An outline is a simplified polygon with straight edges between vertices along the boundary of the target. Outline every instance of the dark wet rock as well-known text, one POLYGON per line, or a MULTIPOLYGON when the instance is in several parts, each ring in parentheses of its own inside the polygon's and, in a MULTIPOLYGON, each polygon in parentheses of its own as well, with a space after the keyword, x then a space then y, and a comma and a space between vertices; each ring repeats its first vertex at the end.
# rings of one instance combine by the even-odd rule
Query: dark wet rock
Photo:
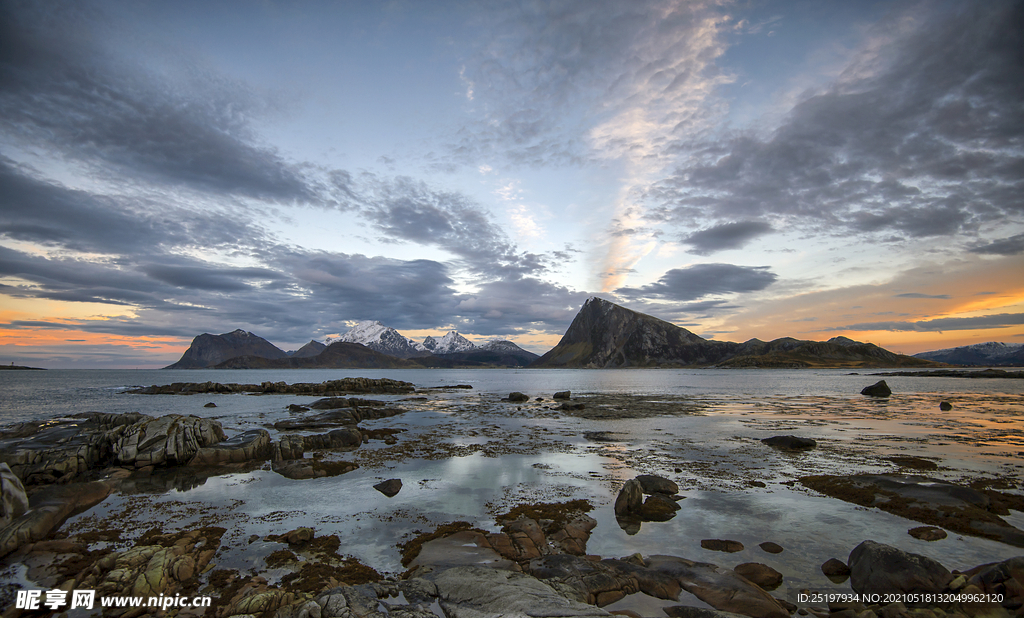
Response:
POLYGON ((29 500, 23 484, 6 463, 0 463, 0 529, 5 527, 24 514, 29 509, 29 500))
POLYGON ((560 399, 571 399, 571 391, 565 391, 555 392, 552 398, 557 400, 560 399))
POLYGON ((310 410, 310 408, 306 406, 295 404, 288 404, 287 409, 291 412, 296 413, 305 412, 310 410))
POLYGON ((997 514, 1008 514, 1007 505, 1023 509, 1024 500, 1019 496, 988 490, 983 491, 924 476, 900 475, 857 475, 848 477, 834 476, 801 477, 800 482, 810 488, 830 496, 867 507, 875 507, 906 518, 960 533, 993 539, 1018 547, 1024 547, 1024 532, 1006 523, 997 514))
POLYGON ((288 434, 280 437, 278 441, 272 444, 272 452, 271 457, 272 461, 293 460, 302 459, 305 451, 305 442, 304 437, 300 435, 288 434))
POLYGON ((621 436, 622 434, 618 432, 598 431, 590 431, 583 434, 584 438, 593 442, 618 442, 622 441, 622 438, 616 436, 621 436))
POLYGON ((677 484, 669 479, 655 475, 640 475, 634 478, 640 483, 644 494, 660 493, 669 495, 673 495, 679 493, 679 488, 677 484))
POLYGON ((201 448, 216 444, 224 439, 225 435, 219 422, 193 416, 167 415, 162 417, 142 419, 125 428, 113 445, 114 460, 123 465, 130 465, 140 468, 150 465, 181 465, 189 463, 201 448))
POLYGON ((1004 608, 1017 610, 1018 616, 1024 604, 1024 557, 1018 556, 996 563, 981 565, 969 570, 964 573, 968 586, 978 587, 979 593, 993 595, 1003 595, 1003 600, 1001 604, 1004 608))
POLYGON ((372 408, 385 407, 388 403, 383 401, 358 398, 329 397, 320 399, 309 405, 309 409, 324 410, 331 410, 343 408, 372 408))
POLYGON ((525 574, 473 566, 462 566, 425 576, 435 584, 442 609, 449 618, 481 618, 485 616, 543 616, 547 618, 601 616, 609 616, 608 612, 582 602, 568 599, 550 586, 525 574))
POLYGON ((266 460, 271 454, 271 441, 269 431, 262 429, 255 429, 237 435, 211 446, 207 446, 199 449, 191 461, 191 465, 213 465, 231 463, 238 463, 256 460, 266 460))
POLYGON ((862 389, 861 394, 874 397, 887 397, 892 394, 891 390, 884 380, 880 380, 874 384, 866 387, 862 389))
POLYGON ((783 547, 773 542, 764 542, 758 545, 762 550, 768 553, 774 554, 778 554, 784 551, 783 547))
POLYGON ((512 402, 525 402, 529 401, 529 396, 523 393, 519 392, 512 392, 507 396, 507 401, 512 402))
POLYGON ((649 496, 642 505, 640 511, 640 516, 646 521, 666 521, 674 517, 676 513, 681 507, 668 495, 656 493, 649 496))
POLYGON ((945 591, 953 576, 944 566, 932 559, 921 555, 909 553, 894 547, 867 540, 858 545, 851 553, 847 562, 850 569, 850 583, 853 590, 860 594, 929 593, 937 594, 945 591))
POLYGON ((303 545, 307 544, 315 538, 315 532, 312 528, 306 527, 299 527, 280 535, 275 535, 267 536, 268 540, 286 543, 290 545, 303 545))
POLYGON ((517 563, 503 556, 493 548, 486 533, 476 530, 465 530, 424 542, 416 556, 408 565, 413 568, 427 566, 438 568, 449 568, 468 565, 486 566, 490 568, 513 570, 519 570, 517 563))
POLYGON ((562 411, 575 411, 582 410, 586 408, 586 404, 582 402, 565 402, 560 405, 558 409, 562 411))
POLYGON ((743 544, 737 541, 732 540, 714 539, 706 539, 701 541, 701 547, 708 550, 732 553, 744 550, 743 544))
POLYGON ((945 401, 941 401, 939 405, 940 410, 944 411, 948 411, 952 410, 952 406, 949 402, 945 401))
POLYGON ((364 437, 361 431, 356 427, 344 427, 321 434, 315 434, 302 437, 303 447, 305 451, 326 449, 346 449, 355 448, 361 445, 364 441, 364 437))
POLYGON ((209 402, 204 405, 204 408, 215 408, 217 407, 216 403, 212 402, 209 402))
POLYGON ((403 413, 404 409, 398 408, 375 406, 371 407, 356 405, 329 409, 317 415, 288 419, 276 422, 273 426, 277 431, 300 430, 317 430, 356 424, 362 421, 390 417, 403 413))
POLYGON ((947 538, 947 533, 940 528, 929 526, 922 526, 909 529, 908 533, 915 538, 927 541, 935 541, 947 538))
POLYGON ((672 556, 651 556, 645 560, 647 568, 674 577, 679 583, 681 587, 716 609, 765 618, 788 618, 789 614, 771 595, 737 574, 732 570, 708 563, 700 563, 672 556))
POLYGON ((767 565, 760 563, 744 563, 734 567, 734 571, 741 576, 767 591, 775 590, 783 582, 783 575, 779 572, 767 565))
POLYGON ((814 439, 788 435, 786 436, 775 436, 767 438, 761 440, 761 442, 772 447, 787 450, 804 450, 816 448, 817 443, 814 439))
POLYGON ((386 480, 373 486, 376 490, 388 497, 393 497, 398 494, 402 487, 402 481, 396 478, 386 480))
POLYGON ((208 393, 226 393, 288 394, 322 396, 342 396, 348 394, 401 394, 414 392, 416 387, 411 383, 384 378, 376 379, 361 378, 346 378, 318 383, 296 383, 290 385, 284 382, 264 382, 260 384, 241 384, 231 383, 225 384, 212 382, 198 383, 175 383, 167 385, 154 385, 125 391, 131 394, 167 394, 186 395, 208 393))
POLYGON ((297 459, 295 460, 277 460, 272 462, 271 466, 273 471, 287 478, 298 480, 336 476, 353 471, 359 467, 356 463, 340 461, 334 462, 326 462, 314 459, 297 459))
POLYGON ((820 569, 825 576, 838 583, 846 580, 850 574, 850 569, 847 564, 835 558, 831 558, 821 565, 820 569))
POLYGON ((0 530, 0 558, 24 544, 42 540, 55 530, 70 516, 88 509, 105 500, 111 490, 111 485, 105 482, 95 481, 87 483, 72 483, 47 487, 33 494, 29 499, 28 509, 0 530))
POLYGON ((643 502, 643 491, 642 486, 639 481, 632 479, 625 482, 618 494, 615 502, 614 509, 616 515, 620 516, 639 515, 643 502))

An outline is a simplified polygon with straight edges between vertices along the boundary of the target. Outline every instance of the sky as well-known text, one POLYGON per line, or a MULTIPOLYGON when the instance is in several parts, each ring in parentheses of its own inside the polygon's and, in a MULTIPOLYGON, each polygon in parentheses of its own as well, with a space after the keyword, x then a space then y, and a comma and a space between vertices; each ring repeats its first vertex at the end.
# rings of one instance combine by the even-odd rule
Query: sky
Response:
POLYGON ((196 334, 249 330, 286 350, 345 331, 358 320, 378 320, 417 340, 455 329, 477 343, 501 337, 540 354, 556 344, 587 297, 595 295, 718 340, 849 337, 908 354, 987 341, 1024 342, 1024 2, 658 0, 243 2, 136 1, 44 2, 0 0, 0 363, 60 368, 159 367, 176 361, 196 334))

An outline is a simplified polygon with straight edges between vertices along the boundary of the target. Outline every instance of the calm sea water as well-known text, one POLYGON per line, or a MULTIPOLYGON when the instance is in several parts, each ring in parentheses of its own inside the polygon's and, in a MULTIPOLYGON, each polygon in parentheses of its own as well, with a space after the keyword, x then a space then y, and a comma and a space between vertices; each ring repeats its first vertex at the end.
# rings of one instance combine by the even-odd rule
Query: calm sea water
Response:
MULTIPOLYGON (((685 397, 720 397, 738 400, 754 400, 767 397, 799 397, 812 396, 860 398, 859 390, 883 378, 868 374, 882 371, 852 373, 849 369, 817 370, 628 369, 602 370, 552 369, 426 369, 422 370, 318 369, 314 370, 64 370, 0 372, 0 424, 50 418, 87 411, 138 412, 154 415, 176 413, 204 415, 203 408, 196 405, 197 397, 143 396, 122 394, 126 388, 180 382, 260 383, 266 381, 319 382, 347 377, 389 378, 411 382, 418 388, 458 384, 471 384, 475 393, 507 393, 513 391, 550 396, 554 391, 570 390, 576 393, 609 393, 673 395, 685 397)), ((900 377, 884 377, 895 394, 937 394, 968 393, 1024 396, 1024 380, 900 377)), ((221 396, 217 399, 219 408, 204 414, 219 416, 251 413, 281 406, 273 397, 221 396)))

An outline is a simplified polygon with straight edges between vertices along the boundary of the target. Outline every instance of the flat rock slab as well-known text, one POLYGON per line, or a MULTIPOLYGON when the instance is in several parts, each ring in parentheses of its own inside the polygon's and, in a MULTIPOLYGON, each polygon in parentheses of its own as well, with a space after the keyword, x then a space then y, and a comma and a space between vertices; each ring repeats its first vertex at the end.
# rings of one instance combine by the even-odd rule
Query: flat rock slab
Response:
POLYGON ((430 566, 450 568, 458 566, 479 566, 507 570, 516 570, 516 563, 503 557, 491 548, 485 535, 477 531, 467 530, 429 541, 423 544, 417 557, 409 564, 410 569, 419 566, 430 566))
POLYGON ((714 539, 705 539, 701 541, 701 548, 709 550, 726 552, 730 553, 742 551, 745 547, 740 542, 732 540, 714 539))
POLYGON ((1024 531, 1010 525, 996 514, 997 509, 1006 509, 1005 505, 996 503, 991 496, 997 496, 999 502, 1009 502, 1013 508, 1020 508, 1024 499, 1014 495, 980 491, 934 478, 912 475, 856 475, 852 476, 814 476, 800 478, 801 483, 828 496, 863 506, 875 507, 909 519, 960 533, 992 539, 1018 547, 1024 547, 1024 531))
POLYGON ((437 574, 430 574, 426 577, 436 585, 441 607, 448 618, 491 618, 498 616, 510 618, 579 618, 612 615, 594 606, 571 600, 559 594, 555 589, 532 577, 520 573, 473 566, 465 566, 449 569, 437 574))
POLYGON ((760 440, 762 443, 775 448, 786 450, 808 450, 817 447, 817 442, 813 439, 789 435, 784 436, 774 436, 760 440))

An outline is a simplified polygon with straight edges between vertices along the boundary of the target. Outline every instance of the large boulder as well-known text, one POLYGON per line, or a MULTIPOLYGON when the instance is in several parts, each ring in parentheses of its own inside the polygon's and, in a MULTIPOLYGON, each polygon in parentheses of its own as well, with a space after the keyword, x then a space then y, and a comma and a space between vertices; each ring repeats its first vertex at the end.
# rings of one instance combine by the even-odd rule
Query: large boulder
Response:
POLYGON ((17 477, 6 463, 0 463, 0 529, 4 528, 27 511, 29 507, 29 500, 21 480, 17 477))
POLYGON ((614 511, 617 516, 622 516, 639 515, 643 504, 643 488, 639 481, 632 479, 625 482, 618 495, 614 505, 614 511))
POLYGON ((885 380, 881 380, 873 384, 862 389, 861 394, 876 397, 889 397, 892 393, 885 380))
POLYGON ((786 436, 774 436, 760 440, 762 443, 775 448, 786 450, 804 450, 816 448, 817 443, 814 439, 788 435, 786 436))
POLYGON ((648 475, 639 475, 634 479, 639 482, 642 488, 644 494, 649 494, 660 493, 669 495, 673 495, 679 493, 679 488, 677 484, 669 479, 655 475, 648 475))
POLYGON ((866 539, 851 552, 847 563, 850 569, 850 583, 853 590, 860 594, 930 593, 937 594, 945 591, 953 577, 948 569, 933 559, 917 554, 909 553, 894 547, 872 541, 866 539))
POLYGON ((224 439, 225 435, 219 422, 193 416, 167 415, 155 419, 151 418, 141 420, 126 428, 113 445, 114 458, 119 463, 139 468, 151 465, 178 465, 189 464, 201 448, 216 444, 224 439))

